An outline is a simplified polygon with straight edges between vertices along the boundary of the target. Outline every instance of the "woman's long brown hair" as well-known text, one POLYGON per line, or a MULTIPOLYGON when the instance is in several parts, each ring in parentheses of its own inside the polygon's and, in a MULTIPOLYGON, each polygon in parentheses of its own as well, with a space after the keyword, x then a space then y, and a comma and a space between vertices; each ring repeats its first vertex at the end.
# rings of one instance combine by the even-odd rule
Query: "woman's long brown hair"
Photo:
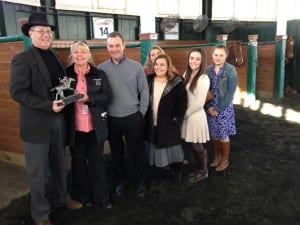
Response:
POLYGON ((201 64, 199 70, 192 81, 190 86, 189 89, 193 92, 197 84, 197 82, 199 78, 202 74, 204 74, 206 62, 206 54, 203 48, 192 48, 188 55, 187 62, 187 69, 185 75, 185 81, 184 83, 185 85, 189 83, 189 81, 191 78, 192 70, 189 64, 189 60, 191 53, 195 52, 199 52, 201 55, 201 64))

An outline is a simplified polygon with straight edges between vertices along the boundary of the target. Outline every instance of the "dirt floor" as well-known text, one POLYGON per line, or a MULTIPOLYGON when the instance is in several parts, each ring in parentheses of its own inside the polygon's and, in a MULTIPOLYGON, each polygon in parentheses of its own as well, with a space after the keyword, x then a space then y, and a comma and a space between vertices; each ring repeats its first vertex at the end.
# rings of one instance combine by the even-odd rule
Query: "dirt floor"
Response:
MULTIPOLYGON (((192 184, 187 181, 187 174, 196 166, 189 148, 185 148, 190 164, 184 168, 186 177, 184 183, 180 185, 174 185, 167 179, 150 187, 148 193, 142 201, 135 196, 134 190, 129 188, 122 197, 112 196, 114 205, 112 209, 105 209, 89 207, 75 211, 55 210, 51 216, 55 225, 300 225, 300 170, 298 166, 300 158, 300 120, 299 113, 297 119, 298 123, 288 122, 282 117, 277 118, 239 106, 235 106, 237 127, 238 134, 231 139, 232 148, 230 158, 231 163, 227 172, 218 174, 211 169, 208 179, 201 183, 192 184)), ((30 207, 29 194, 14 201, 8 206, 0 211, 0 225, 31 225, 30 207)), ((281 107, 283 113, 288 113, 288 107, 300 113, 300 95, 295 95, 279 100, 264 100, 281 107)), ((111 162, 109 157, 106 159, 108 176, 111 176, 111 162)), ((47 188, 50 200, 52 195, 51 183, 47 188)), ((212 157, 210 145, 209 150, 209 163, 212 157)))

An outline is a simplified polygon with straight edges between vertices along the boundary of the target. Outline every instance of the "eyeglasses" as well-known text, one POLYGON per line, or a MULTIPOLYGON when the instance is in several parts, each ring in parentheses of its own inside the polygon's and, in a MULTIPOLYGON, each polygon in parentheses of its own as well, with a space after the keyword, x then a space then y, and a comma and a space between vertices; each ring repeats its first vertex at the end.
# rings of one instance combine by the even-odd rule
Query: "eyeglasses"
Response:
POLYGON ((32 29, 30 30, 38 33, 42 35, 47 35, 45 34, 52 35, 52 31, 50 30, 44 31, 46 30, 36 30, 32 29))

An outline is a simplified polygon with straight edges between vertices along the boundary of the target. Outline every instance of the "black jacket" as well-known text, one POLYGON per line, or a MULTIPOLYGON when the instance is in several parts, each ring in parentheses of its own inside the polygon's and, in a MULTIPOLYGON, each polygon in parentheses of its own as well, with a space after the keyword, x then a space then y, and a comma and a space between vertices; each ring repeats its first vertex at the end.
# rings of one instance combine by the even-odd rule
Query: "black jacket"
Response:
MULTIPOLYGON (((53 119, 56 114, 52 110, 53 101, 51 98, 51 94, 50 89, 54 87, 46 65, 36 47, 32 46, 31 48, 15 56, 11 64, 10 91, 11 97, 20 104, 20 135, 23 141, 40 144, 47 143, 51 134, 52 123, 53 119)), ((65 71, 64 67, 55 53, 51 50, 50 50, 57 59, 60 70, 64 73, 65 71)), ((65 74, 61 74, 62 78, 65 74)))
MULTIPOLYGON (((108 135, 107 118, 100 115, 107 111, 107 105, 110 100, 112 95, 110 86, 108 80, 104 71, 98 69, 91 65, 90 66, 90 70, 86 76, 87 90, 87 94, 89 97, 89 102, 87 102, 91 115, 92 120, 92 124, 95 130, 98 143, 99 142, 104 142, 108 135)), ((74 102, 66 107, 65 113, 67 122, 68 138, 68 144, 73 147, 75 139, 75 121, 74 102)), ((77 75, 74 70, 74 64, 66 69, 67 76, 75 79, 76 80, 70 84, 72 88, 76 89, 77 79, 77 75)))
POLYGON ((187 106, 187 94, 183 82, 183 78, 177 74, 172 80, 169 80, 162 94, 158 108, 157 117, 157 125, 154 133, 153 112, 152 108, 153 106, 153 97, 154 79, 155 75, 153 74, 147 76, 149 86, 150 98, 150 103, 147 112, 145 116, 146 128, 145 126, 146 140, 154 145, 158 148, 173 146, 181 143, 181 136, 180 134, 181 124, 183 120, 187 106))

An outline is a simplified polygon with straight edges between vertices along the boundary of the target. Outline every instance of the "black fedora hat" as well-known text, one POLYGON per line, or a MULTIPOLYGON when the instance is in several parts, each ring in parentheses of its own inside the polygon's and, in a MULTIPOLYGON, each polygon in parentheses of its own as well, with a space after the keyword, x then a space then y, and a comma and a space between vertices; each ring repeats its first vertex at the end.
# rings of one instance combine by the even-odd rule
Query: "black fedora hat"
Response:
POLYGON ((51 27, 51 29, 53 32, 56 28, 56 26, 52 25, 49 24, 47 19, 46 14, 42 13, 33 13, 29 18, 27 23, 23 24, 21 28, 22 32, 27 36, 29 36, 29 29, 33 26, 47 26, 51 27))

